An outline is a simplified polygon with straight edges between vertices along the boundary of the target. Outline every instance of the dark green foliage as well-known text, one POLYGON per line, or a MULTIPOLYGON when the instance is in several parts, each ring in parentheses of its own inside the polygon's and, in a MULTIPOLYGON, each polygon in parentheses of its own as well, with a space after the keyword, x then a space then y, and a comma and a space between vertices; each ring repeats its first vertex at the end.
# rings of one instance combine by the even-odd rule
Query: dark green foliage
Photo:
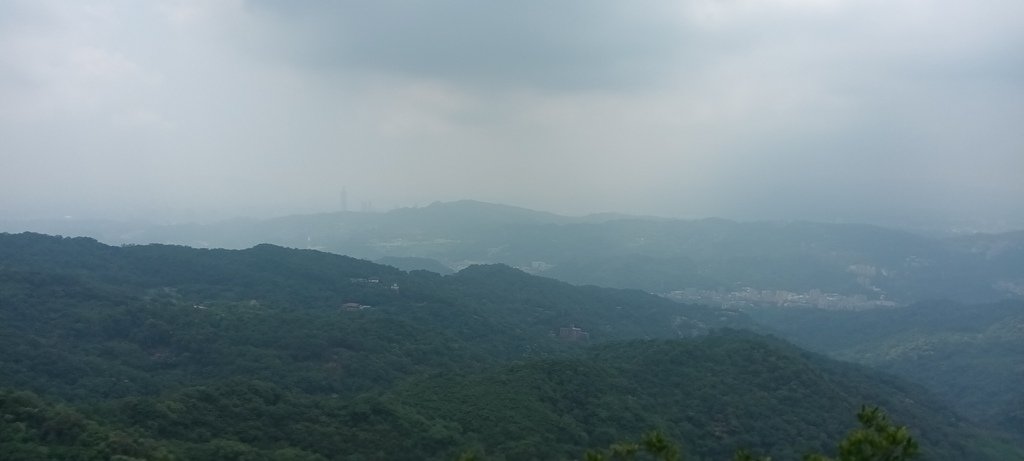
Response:
MULTIPOLYGON (((906 427, 890 425, 884 412, 877 407, 863 407, 856 415, 861 425, 839 442, 837 450, 839 454, 835 461, 905 461, 914 458, 919 454, 917 442, 909 434, 906 427)), ((599 451, 588 451, 585 456, 585 461, 634 460, 641 456, 648 456, 656 460, 667 461, 678 461, 682 459, 679 448, 670 441, 661 432, 655 431, 642 437, 639 442, 621 442, 611 445, 608 449, 599 451)), ((733 458, 736 461, 771 461, 769 457, 756 457, 746 450, 738 450, 733 458)), ((804 456, 804 461, 834 461, 823 454, 810 453, 804 456)))
POLYGON ((597 346, 581 358, 516 364, 479 375, 430 377, 399 388, 391 398, 421 414, 453 421, 482 443, 506 454, 504 445, 535 432, 550 437, 548 458, 570 455, 576 447, 603 446, 623 438, 618 434, 636 434, 660 426, 671 439, 687 441, 684 449, 687 459, 728 459, 737 449, 748 448, 782 459, 795 459, 805 453, 827 451, 845 431, 845 421, 863 402, 872 401, 897 409, 904 419, 917 421, 929 455, 937 459, 978 458, 967 426, 953 422, 951 414, 934 412, 935 404, 917 389, 856 368, 842 365, 802 352, 777 340, 739 332, 723 332, 698 340, 685 341, 620 343, 597 346), (912 394, 916 403, 907 401, 912 394))
MULTIPOLYGON (((919 452, 918 444, 909 433, 906 427, 892 425, 885 414, 877 407, 864 407, 857 415, 861 427, 848 434, 838 445, 838 455, 834 461, 903 461, 911 459, 917 456, 919 452)), ((822 455, 811 455, 804 459, 811 461, 830 461, 833 459, 822 455)))
POLYGON ((131 430, 115 430, 89 419, 76 410, 62 405, 54 405, 29 392, 16 392, 0 390, 0 454, 4 460, 94 460, 129 459, 174 460, 171 451, 152 440, 140 437, 131 430))
POLYGON ((658 428, 670 439, 687 441, 681 452, 690 459, 727 459, 739 447, 786 458, 832 445, 843 435, 843 418, 864 402, 878 402, 919 430, 924 452, 936 459, 987 459, 973 448, 978 440, 989 442, 913 388, 863 369, 821 359, 772 338, 720 328, 751 325, 742 314, 674 303, 640 292, 580 287, 528 275, 505 266, 477 266, 448 277, 422 271, 407 273, 342 256, 264 246, 242 251, 204 250, 164 246, 113 248, 88 240, 28 235, 0 235, 0 382, 3 414, 0 443, 3 459, 178 459, 199 460, 452 459, 465 452, 486 459, 562 459, 658 428), (557 337, 558 328, 574 323, 590 330, 590 340, 568 341, 557 337), (344 302, 373 306, 359 310, 345 310, 344 302))
POLYGON ((748 313, 783 336, 803 346, 843 359, 867 364, 923 384, 964 414, 1024 438, 1024 426, 1019 418, 1024 398, 1024 369, 1020 366, 1024 361, 1024 302, 1017 301, 972 305, 934 301, 915 304, 907 307, 856 312, 835 312, 807 309, 754 309, 748 313))
POLYGON ((679 448, 666 438, 664 434, 658 431, 654 431, 645 435, 637 442, 621 442, 611 445, 608 449, 601 451, 588 451, 585 455, 585 461, 635 460, 640 455, 647 455, 656 460, 665 461, 677 461, 681 460, 679 448))

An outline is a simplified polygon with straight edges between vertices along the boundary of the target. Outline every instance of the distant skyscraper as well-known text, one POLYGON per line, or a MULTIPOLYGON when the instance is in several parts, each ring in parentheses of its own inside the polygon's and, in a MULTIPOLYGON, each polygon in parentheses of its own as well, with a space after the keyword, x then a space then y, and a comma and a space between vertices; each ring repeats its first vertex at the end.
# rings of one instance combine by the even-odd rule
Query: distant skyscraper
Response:
POLYGON ((340 194, 340 200, 341 210, 342 212, 346 212, 348 211, 347 200, 347 191, 345 187, 343 187, 340 194))

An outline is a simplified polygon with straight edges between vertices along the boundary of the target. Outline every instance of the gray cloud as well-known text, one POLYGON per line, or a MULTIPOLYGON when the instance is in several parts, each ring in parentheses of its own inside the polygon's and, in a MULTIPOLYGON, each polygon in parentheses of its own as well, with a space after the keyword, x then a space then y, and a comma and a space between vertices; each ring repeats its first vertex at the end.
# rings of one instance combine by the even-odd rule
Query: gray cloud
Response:
POLYGON ((525 86, 563 90, 635 86, 662 79, 665 71, 674 65, 680 42, 697 39, 666 14, 672 12, 665 2, 648 1, 631 3, 574 0, 563 2, 528 1, 509 3, 485 3, 466 0, 446 0, 434 2, 381 1, 377 2, 284 2, 260 1, 249 3, 252 11, 280 32, 275 38, 283 41, 280 51, 299 64, 341 72, 381 72, 484 88, 525 86))
POLYGON ((352 204, 372 201, 378 209, 469 197, 571 213, 612 210, 678 216, 722 215, 740 218, 998 220, 1019 223, 1024 217, 1024 77, 1024 3, 1002 0, 916 2, 827 0, 583 2, 262 2, 178 0, 156 4, 112 0, 3 2, 0 12, 0 214, 150 214, 192 209, 213 216, 321 211, 336 208, 341 187, 347 187, 352 204))

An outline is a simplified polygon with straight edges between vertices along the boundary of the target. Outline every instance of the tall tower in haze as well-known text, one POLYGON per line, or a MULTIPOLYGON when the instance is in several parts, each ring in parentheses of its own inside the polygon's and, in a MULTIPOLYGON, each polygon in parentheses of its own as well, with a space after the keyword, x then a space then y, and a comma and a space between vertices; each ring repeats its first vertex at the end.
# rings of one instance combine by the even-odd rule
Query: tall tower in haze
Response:
POLYGON ((348 211, 347 202, 347 191, 344 185, 340 193, 340 204, 341 210, 342 212, 346 212, 348 211))

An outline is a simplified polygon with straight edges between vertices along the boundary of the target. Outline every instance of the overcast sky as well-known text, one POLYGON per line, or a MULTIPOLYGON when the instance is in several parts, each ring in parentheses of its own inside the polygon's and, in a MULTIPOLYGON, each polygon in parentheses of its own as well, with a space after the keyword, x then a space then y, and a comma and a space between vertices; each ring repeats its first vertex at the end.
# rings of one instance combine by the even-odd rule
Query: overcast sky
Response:
POLYGON ((1024 217, 1024 2, 1017 0, 867 0, 521 1, 213 1, 0 0, 0 216, 261 216, 338 210, 343 186, 353 211, 370 202, 376 210, 462 199, 492 201, 569 214, 614 211, 668 216, 880 221, 890 219, 1021 221, 1024 217))

